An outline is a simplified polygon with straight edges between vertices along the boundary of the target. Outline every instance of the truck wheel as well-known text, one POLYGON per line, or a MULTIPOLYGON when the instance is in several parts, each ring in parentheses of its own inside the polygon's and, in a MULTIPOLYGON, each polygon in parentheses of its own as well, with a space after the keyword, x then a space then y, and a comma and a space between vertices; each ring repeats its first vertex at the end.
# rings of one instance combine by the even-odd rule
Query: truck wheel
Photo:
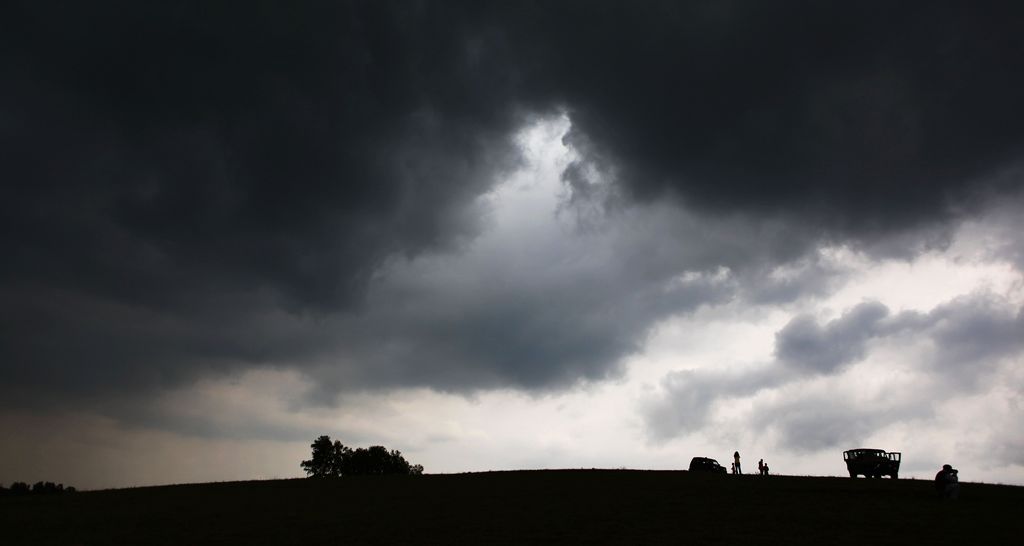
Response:
POLYGON ((857 473, 850 471, 849 474, 851 478, 855 478, 857 477, 857 473))
POLYGON ((898 473, 896 473, 894 472, 891 476, 892 479, 894 480, 898 479, 898 473))

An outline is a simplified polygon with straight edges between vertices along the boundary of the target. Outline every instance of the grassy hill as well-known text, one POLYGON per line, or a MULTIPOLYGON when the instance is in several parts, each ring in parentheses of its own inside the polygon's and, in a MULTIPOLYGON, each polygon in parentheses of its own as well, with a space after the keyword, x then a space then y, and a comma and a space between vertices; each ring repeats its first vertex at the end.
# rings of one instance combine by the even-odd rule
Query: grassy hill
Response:
POLYGON ((639 471, 568 470, 503 472, 407 477, 355 477, 319 480, 305 479, 182 485, 85 492, 61 495, 0 498, 0 544, 313 544, 324 543, 531 544, 535 543, 686 544, 954 544, 1015 543, 1020 537, 1024 487, 963 483, 959 501, 941 501, 933 497, 930 481, 800 477, 714 476, 677 471, 639 471))

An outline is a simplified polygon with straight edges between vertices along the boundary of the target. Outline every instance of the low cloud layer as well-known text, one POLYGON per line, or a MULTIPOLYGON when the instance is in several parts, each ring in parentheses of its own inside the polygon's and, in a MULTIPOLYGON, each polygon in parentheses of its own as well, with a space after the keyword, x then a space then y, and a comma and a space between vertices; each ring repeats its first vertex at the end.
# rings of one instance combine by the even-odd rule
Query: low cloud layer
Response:
MULTIPOLYGON (((906 311, 894 314, 882 303, 868 301, 845 311, 840 317, 823 323, 808 315, 797 315, 775 334, 774 360, 743 371, 687 370, 672 372, 661 381, 659 397, 646 403, 646 418, 650 437, 660 441, 697 432, 710 425, 715 404, 729 405, 770 391, 776 395, 755 400, 749 424, 752 429, 776 431, 778 444, 788 450, 809 451, 857 444, 882 427, 909 419, 933 419, 936 408, 954 398, 971 396, 981 389, 990 389, 993 376, 1024 355, 1024 309, 1008 306, 1005 301, 990 294, 976 294, 955 299, 928 312, 906 311), (899 361, 869 366, 863 364, 882 343, 906 344, 899 361), (851 384, 875 385, 884 380, 885 386, 850 390, 851 384)), ((1024 391, 1010 382, 1019 397, 1024 391)))

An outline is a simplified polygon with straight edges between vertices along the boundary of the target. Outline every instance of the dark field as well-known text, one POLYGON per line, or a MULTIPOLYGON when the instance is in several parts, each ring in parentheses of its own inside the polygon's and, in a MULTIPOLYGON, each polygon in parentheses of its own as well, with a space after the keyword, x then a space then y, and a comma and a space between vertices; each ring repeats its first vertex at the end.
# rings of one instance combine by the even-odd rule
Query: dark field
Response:
POLYGON ((356 477, 320 480, 304 479, 167 486, 0 499, 0 544, 316 544, 323 543, 392 544, 396 543, 469 544, 599 543, 630 544, 1018 544, 1024 524, 1024 487, 963 483, 960 500, 943 502, 933 498, 930 481, 833 478, 692 475, 682 471, 579 471, 531 471, 401 477, 356 477))

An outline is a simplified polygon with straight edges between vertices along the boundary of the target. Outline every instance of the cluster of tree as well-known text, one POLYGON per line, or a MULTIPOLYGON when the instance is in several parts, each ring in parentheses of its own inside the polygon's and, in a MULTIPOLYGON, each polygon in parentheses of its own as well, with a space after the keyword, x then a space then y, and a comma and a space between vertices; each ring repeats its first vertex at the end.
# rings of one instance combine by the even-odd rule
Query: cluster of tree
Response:
POLYGON ((332 442, 328 435, 319 436, 311 445, 312 451, 312 459, 302 461, 300 465, 309 477, 330 477, 358 475, 382 475, 386 474, 409 475, 418 475, 423 473, 422 465, 412 465, 396 450, 389 451, 383 446, 352 449, 343 445, 338 441, 332 442))
POLYGON ((56 484, 52 482, 44 482, 40 481, 31 486, 24 482, 13 482, 9 488, 0 485, 0 495, 16 495, 39 494, 74 493, 77 490, 71 486, 66 487, 62 484, 56 484))

